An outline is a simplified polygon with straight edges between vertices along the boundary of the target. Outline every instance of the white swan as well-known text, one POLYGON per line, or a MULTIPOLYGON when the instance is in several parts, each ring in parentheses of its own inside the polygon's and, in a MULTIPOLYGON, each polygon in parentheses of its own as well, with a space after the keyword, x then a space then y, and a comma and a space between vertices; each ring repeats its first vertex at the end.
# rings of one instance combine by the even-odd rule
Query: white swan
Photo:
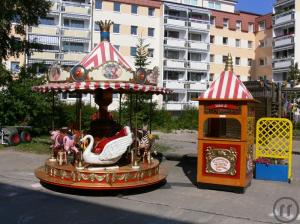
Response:
POLYGON ((86 163, 95 164, 113 164, 117 162, 126 151, 129 145, 130 146, 131 145, 133 141, 132 134, 129 127, 127 125, 125 128, 126 132, 126 136, 115 139, 111 141, 106 144, 103 150, 100 154, 96 154, 92 152, 93 147, 94 143, 94 139, 92 135, 87 135, 82 138, 81 141, 86 141, 84 140, 89 139, 90 143, 89 144, 83 153, 83 158, 86 163))

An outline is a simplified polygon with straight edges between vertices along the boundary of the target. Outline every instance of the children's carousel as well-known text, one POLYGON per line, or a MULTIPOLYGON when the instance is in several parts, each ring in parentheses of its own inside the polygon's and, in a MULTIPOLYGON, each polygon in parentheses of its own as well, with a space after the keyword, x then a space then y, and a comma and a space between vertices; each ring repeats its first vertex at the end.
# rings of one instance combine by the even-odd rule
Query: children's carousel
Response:
POLYGON ((137 126, 132 128, 131 117, 128 126, 121 126, 119 122, 115 121, 108 111, 108 107, 112 102, 112 95, 116 93, 129 95, 136 94, 164 94, 170 92, 166 89, 157 87, 158 69, 147 71, 140 69, 135 73, 133 68, 110 42, 109 32, 112 21, 101 21, 99 24, 101 32, 101 42, 78 64, 69 71, 64 70, 54 64, 49 71, 47 84, 33 87, 33 90, 44 93, 48 92, 57 93, 76 93, 78 97, 76 110, 77 114, 77 121, 75 127, 62 128, 51 132, 52 146, 53 155, 40 167, 35 170, 35 175, 43 183, 70 188, 97 190, 106 190, 136 188, 153 185, 165 180, 166 174, 160 167, 160 162, 152 157, 152 148, 154 141, 150 126, 150 132, 146 130, 139 131, 137 126), (94 94, 95 100, 99 107, 99 111, 93 116, 89 130, 82 132, 81 127, 81 96, 88 93, 94 94))

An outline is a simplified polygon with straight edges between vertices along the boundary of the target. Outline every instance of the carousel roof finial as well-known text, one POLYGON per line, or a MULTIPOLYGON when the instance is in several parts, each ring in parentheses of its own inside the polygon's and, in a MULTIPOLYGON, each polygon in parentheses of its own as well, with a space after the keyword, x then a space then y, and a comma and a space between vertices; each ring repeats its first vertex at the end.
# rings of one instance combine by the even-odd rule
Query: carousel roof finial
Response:
POLYGON ((225 71, 233 71, 233 63, 231 54, 229 53, 227 57, 226 63, 225 66, 225 71))
POLYGON ((97 21, 96 24, 99 25, 101 33, 100 36, 101 37, 101 41, 110 41, 110 27, 113 23, 114 24, 111 20, 100 20, 102 21, 97 21))

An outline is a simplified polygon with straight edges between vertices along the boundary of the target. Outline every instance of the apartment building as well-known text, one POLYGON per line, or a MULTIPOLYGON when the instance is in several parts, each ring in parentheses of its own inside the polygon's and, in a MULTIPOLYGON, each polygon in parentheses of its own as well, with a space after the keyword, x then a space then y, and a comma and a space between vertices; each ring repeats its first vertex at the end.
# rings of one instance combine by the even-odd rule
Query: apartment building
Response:
POLYGON ((206 90, 207 84, 207 79, 209 67, 209 40, 210 18, 210 10, 203 8, 189 5, 177 4, 175 0, 174 2, 164 2, 163 7, 163 40, 163 75, 161 76, 164 87, 172 89, 174 92, 164 97, 164 101, 163 105, 166 110, 179 111, 187 107, 194 106, 197 104, 190 99, 198 97, 200 92, 206 90))
POLYGON ((224 69, 224 63, 226 62, 228 53, 231 53, 234 65, 234 71, 243 82, 249 80, 255 57, 255 20, 259 15, 243 12, 225 12, 214 10, 213 9, 212 14, 210 34, 210 61, 209 80, 212 81, 218 77, 224 69))
POLYGON ((274 6, 273 11, 274 14, 273 19, 273 37, 274 41, 273 52, 273 81, 282 81, 287 80, 289 67, 293 64, 300 61, 300 52, 295 50, 300 48, 298 39, 300 38, 300 30, 296 26, 296 21, 300 21, 300 2, 296 0, 277 0, 274 6))
POLYGON ((272 15, 271 13, 266 15, 260 16, 255 19, 255 61, 253 61, 253 64, 250 71, 252 81, 253 80, 257 80, 262 78, 264 79, 271 80, 273 79, 272 74, 272 50, 273 40, 272 19, 272 15))

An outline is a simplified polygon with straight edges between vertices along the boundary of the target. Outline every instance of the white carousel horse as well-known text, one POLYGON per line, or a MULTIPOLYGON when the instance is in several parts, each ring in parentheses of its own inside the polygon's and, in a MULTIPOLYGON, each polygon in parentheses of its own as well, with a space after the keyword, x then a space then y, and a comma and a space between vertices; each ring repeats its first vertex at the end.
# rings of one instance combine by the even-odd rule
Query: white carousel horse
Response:
POLYGON ((116 163, 126 151, 128 147, 132 144, 133 140, 132 133, 129 127, 127 126, 125 127, 124 127, 126 134, 125 136, 117 138, 113 140, 112 140, 105 145, 103 150, 100 154, 96 154, 92 152, 93 147, 94 143, 94 139, 92 135, 87 135, 82 138, 81 141, 86 141, 84 140, 89 139, 89 144, 83 153, 83 158, 86 163, 95 164, 105 165, 112 164, 116 163))

